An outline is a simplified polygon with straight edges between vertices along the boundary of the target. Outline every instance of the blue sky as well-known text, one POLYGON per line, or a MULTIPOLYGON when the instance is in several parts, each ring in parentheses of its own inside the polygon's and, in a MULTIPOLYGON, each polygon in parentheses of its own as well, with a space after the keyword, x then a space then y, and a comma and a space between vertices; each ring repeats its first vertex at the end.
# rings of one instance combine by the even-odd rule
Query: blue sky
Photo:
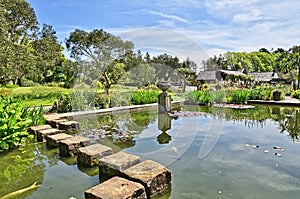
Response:
POLYGON ((219 54, 228 51, 254 51, 264 47, 268 49, 280 47, 286 49, 294 45, 300 45, 300 1, 290 0, 249 0, 245 1, 233 0, 129 0, 127 1, 117 0, 28 0, 36 13, 40 24, 45 23, 52 25, 56 31, 60 41, 63 42, 70 32, 77 28, 89 31, 93 29, 102 29, 126 39, 133 40, 137 47, 139 42, 142 42, 141 47, 153 52, 155 48, 185 55, 180 49, 191 54, 195 57, 204 50, 210 56, 214 54, 219 54), (161 43, 168 43, 168 47, 166 47, 161 43), (173 48, 171 44, 175 45, 173 48))

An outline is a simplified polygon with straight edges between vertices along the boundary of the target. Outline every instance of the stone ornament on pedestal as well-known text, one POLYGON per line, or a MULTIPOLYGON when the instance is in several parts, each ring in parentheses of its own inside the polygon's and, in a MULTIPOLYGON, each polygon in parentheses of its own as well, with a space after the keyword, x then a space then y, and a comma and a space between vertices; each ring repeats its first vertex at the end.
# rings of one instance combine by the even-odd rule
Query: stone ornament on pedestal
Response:
POLYGON ((163 92, 159 94, 158 99, 158 112, 161 113, 167 113, 171 111, 171 96, 166 92, 171 86, 172 85, 168 82, 159 82, 158 84, 157 82, 157 87, 163 91, 163 92))

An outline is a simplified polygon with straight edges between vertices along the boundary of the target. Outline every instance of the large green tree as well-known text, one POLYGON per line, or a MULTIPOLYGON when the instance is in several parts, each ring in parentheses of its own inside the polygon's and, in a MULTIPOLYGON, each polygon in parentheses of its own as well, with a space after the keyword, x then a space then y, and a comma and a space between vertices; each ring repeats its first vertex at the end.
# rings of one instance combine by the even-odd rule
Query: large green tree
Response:
POLYGON ((37 68, 38 72, 36 74, 36 80, 40 83, 44 83, 62 80, 64 79, 58 77, 62 75, 62 68, 66 60, 63 53, 62 54, 63 47, 58 43, 56 33, 51 25, 44 24, 38 34, 39 38, 33 41, 33 46, 34 52, 36 59, 37 68))
POLYGON ((88 32, 82 30, 76 29, 75 31, 71 32, 69 37, 66 41, 67 50, 68 48, 71 53, 71 57, 82 63, 84 67, 83 73, 80 75, 83 77, 87 77, 91 80, 97 80, 101 81, 105 88, 106 93, 109 93, 110 87, 118 81, 121 76, 125 73, 125 66, 127 55, 131 54, 133 47, 133 43, 128 41, 124 41, 118 37, 108 33, 101 29, 99 31, 98 29, 88 32))
POLYGON ((21 83, 21 78, 25 76, 35 67, 32 47, 31 42, 36 36, 36 32, 38 28, 38 24, 34 10, 30 6, 25 0, 2 0, 0 3, 1 36, 0 71, 0 84, 5 84, 11 81, 14 83, 19 84, 21 83))

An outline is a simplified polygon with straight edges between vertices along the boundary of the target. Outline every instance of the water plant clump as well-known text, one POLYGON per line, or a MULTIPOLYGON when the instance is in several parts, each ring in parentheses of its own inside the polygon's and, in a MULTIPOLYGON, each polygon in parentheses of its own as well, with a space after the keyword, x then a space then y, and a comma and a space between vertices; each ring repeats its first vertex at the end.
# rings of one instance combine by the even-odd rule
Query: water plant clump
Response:
POLYGON ((5 150, 13 148, 17 148, 26 138, 31 137, 26 130, 27 127, 34 125, 43 124, 45 121, 43 114, 43 108, 41 107, 33 108, 23 107, 20 101, 15 102, 10 98, 5 97, 0 94, 0 150, 5 150))

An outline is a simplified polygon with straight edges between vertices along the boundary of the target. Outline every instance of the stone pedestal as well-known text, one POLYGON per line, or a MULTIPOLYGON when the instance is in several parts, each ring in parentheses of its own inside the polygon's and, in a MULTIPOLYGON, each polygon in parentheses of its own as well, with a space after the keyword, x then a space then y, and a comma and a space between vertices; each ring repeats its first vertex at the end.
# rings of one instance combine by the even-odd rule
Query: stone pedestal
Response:
POLYGON ((100 184, 89 189, 89 190, 85 191, 85 199, 147 199, 147 198, 144 187, 141 184, 134 182, 118 177, 115 177, 100 184))
POLYGON ((46 144, 48 148, 55 148, 59 146, 59 141, 67 139, 74 137, 65 133, 60 133, 58 134, 46 136, 46 144))
POLYGON ((62 140, 59 143, 59 152, 60 156, 64 156, 66 157, 73 156, 77 154, 79 148, 82 147, 88 146, 92 144, 92 143, 91 139, 80 136, 76 136, 68 139, 62 140))
POLYGON ((57 134, 64 132, 61 130, 50 128, 52 129, 38 130, 37 133, 37 141, 40 142, 44 141, 46 136, 57 134))
POLYGON ((137 164, 141 162, 140 157, 139 157, 135 155, 129 154, 121 151, 117 153, 100 159, 99 162, 99 178, 102 180, 109 179, 109 178, 117 175, 118 176, 123 176, 122 171, 137 164))
POLYGON ((165 92, 160 93, 158 97, 158 113, 167 113, 171 111, 171 97, 168 93, 164 91, 165 92))
POLYGON ((112 155, 112 153, 113 153, 111 148, 100 144, 96 144, 85 147, 79 148, 77 156, 77 162, 82 166, 84 166, 91 167, 99 164, 99 159, 104 157, 107 156, 112 155))
POLYGON ((123 172, 126 176, 126 178, 140 183, 145 187, 146 191, 148 197, 151 197, 157 194, 170 187, 171 185, 171 173, 167 168, 160 164, 151 160, 147 160, 142 162, 123 171, 123 172))
POLYGON ((75 121, 62 121, 58 122, 58 128, 62 130, 71 131, 78 131, 80 127, 79 128, 79 123, 75 121))
POLYGON ((35 135, 36 136, 37 135, 37 131, 42 130, 49 129, 53 128, 49 125, 47 124, 45 125, 35 126, 29 127, 27 131, 31 134, 35 135))

